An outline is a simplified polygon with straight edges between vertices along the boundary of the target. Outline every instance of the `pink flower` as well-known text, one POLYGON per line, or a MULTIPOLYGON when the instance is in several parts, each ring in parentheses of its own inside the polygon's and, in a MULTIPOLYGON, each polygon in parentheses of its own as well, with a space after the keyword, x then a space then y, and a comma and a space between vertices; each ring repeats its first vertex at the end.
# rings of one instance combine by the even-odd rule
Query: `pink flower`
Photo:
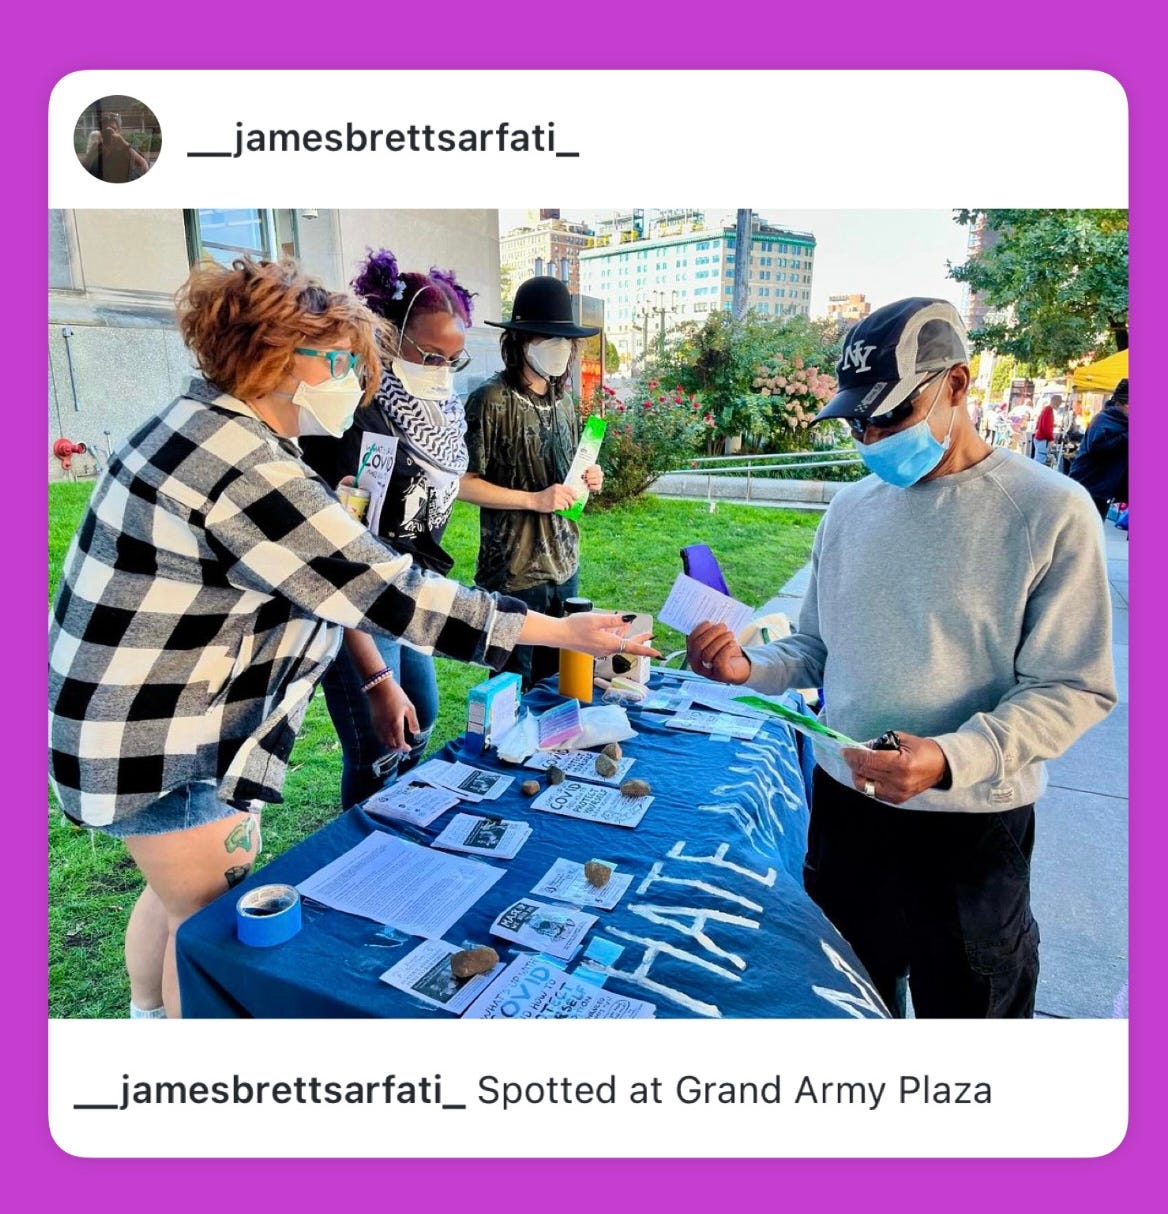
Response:
POLYGON ((653 403, 651 400, 647 400, 641 403, 644 409, 650 409, 653 407, 653 403))
POLYGON ((617 412, 626 412, 626 405, 618 403, 615 407, 617 412))
POLYGON ((650 389, 654 389, 658 387, 658 380, 651 380, 647 382, 650 389))
POLYGON ((799 369, 802 369, 804 366, 804 360, 800 357, 796 357, 794 360, 794 366, 799 369))

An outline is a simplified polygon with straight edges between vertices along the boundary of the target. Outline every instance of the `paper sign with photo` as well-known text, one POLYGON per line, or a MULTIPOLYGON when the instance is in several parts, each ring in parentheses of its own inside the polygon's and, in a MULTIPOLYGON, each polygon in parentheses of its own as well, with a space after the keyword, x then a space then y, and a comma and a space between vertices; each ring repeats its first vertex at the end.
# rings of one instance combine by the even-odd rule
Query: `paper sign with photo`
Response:
POLYGON ((532 890, 533 894, 581 906, 594 906, 604 910, 611 910, 615 907, 633 880, 632 873, 612 873, 604 887, 595 887, 586 879, 584 864, 561 858, 556 860, 552 867, 532 890))
POLYGON ((555 814, 631 828, 637 825, 654 799, 651 795, 632 797, 623 796, 619 789, 566 780, 560 784, 550 787, 532 802, 532 808, 555 814))
POLYGON ((563 960, 569 960, 578 949, 585 935, 597 921, 596 916, 582 911, 549 905, 533 899, 521 899, 502 911, 491 925, 491 933, 499 937, 563 960))
POLYGON ((501 962, 489 973, 476 975, 463 979, 456 978, 451 970, 450 957, 461 949, 440 939, 425 941, 392 967, 380 975, 380 980, 419 999, 428 1004, 458 1015, 462 1014, 505 968, 501 962))
POLYGON ((369 490, 370 496, 366 519, 368 527, 374 534, 378 533, 380 518, 395 460, 398 438, 372 432, 363 432, 361 450, 358 464, 357 487, 369 490))

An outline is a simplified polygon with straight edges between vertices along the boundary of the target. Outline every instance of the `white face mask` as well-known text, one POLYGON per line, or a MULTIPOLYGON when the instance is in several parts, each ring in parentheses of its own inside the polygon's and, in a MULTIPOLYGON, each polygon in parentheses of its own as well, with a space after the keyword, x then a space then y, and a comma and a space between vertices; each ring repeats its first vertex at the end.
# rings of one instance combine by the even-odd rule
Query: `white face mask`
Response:
POLYGON ((454 391, 452 367, 446 366, 427 366, 399 358, 391 360, 391 371, 398 378, 409 395, 421 400, 444 401, 450 398, 454 391))
POLYGON ((363 394, 362 386, 352 369, 340 379, 331 379, 317 385, 310 385, 302 381, 290 398, 299 408, 299 435, 304 436, 322 436, 341 437, 351 424, 354 414, 363 394))
POLYGON ((566 338, 549 338, 532 341, 526 348, 525 357, 528 364, 542 378, 559 378, 566 370, 572 353, 572 342, 566 338))

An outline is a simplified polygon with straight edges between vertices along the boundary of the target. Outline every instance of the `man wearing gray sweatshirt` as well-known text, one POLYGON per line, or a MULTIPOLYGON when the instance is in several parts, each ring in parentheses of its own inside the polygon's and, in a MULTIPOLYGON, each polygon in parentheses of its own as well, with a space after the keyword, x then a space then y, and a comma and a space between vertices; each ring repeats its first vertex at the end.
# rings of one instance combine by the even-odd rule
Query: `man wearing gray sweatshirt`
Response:
POLYGON ((1029 872, 1034 836, 1034 803, 1046 788, 1045 760, 1056 757, 1116 704, 1108 585, 1099 515, 1082 487, 1049 469, 980 439, 965 408, 970 377, 964 328, 955 307, 945 301, 915 298, 884 306, 850 330, 837 369, 840 390, 816 419, 845 418, 872 475, 839 491, 815 536, 811 580, 795 635, 744 651, 724 625, 702 624, 688 638, 690 665, 707 677, 774 693, 793 687, 824 687, 824 722, 853 739, 872 739, 893 729, 892 748, 831 750, 818 745, 804 885, 854 948, 894 1014, 904 1015, 907 983, 920 1017, 1025 1017, 1033 1014, 1038 972, 1038 929, 1030 910, 1029 872))

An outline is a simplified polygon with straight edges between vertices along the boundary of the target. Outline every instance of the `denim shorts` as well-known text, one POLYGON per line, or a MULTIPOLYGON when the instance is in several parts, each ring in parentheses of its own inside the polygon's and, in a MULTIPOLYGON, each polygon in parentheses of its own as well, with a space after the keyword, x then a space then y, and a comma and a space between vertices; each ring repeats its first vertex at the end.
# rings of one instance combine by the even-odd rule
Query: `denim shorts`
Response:
POLYGON ((238 808, 220 800, 217 795, 217 786, 207 780, 182 786, 167 793, 129 817, 93 828, 117 838, 142 835, 159 835, 188 829, 231 817, 241 812, 238 808))

